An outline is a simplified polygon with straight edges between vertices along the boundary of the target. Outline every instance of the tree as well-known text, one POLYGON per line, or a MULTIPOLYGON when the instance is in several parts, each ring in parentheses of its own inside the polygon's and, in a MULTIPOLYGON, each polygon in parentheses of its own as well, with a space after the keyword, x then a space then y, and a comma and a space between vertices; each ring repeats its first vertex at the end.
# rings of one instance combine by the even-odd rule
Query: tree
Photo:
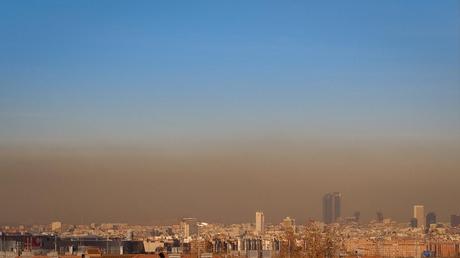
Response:
POLYGON ((318 258, 323 257, 324 253, 324 240, 322 232, 322 230, 319 226, 319 225, 313 222, 311 222, 306 225, 304 233, 304 247, 306 256, 312 258, 318 258))
POLYGON ((297 239, 294 232, 293 228, 289 228, 285 230, 284 237, 284 241, 281 242, 281 248, 280 253, 281 257, 301 257, 301 247, 297 246, 297 239))
POLYGON ((335 257, 337 256, 341 246, 341 239, 336 228, 331 226, 326 226, 324 232, 324 238, 325 236, 324 243, 324 256, 327 258, 335 257))

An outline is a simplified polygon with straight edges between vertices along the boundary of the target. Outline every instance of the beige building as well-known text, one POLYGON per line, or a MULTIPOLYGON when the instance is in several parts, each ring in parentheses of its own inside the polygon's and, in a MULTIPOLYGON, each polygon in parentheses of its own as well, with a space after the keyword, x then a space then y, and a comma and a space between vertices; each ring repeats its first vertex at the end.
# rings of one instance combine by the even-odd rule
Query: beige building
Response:
POLYGON ((258 234, 264 234, 264 213, 260 211, 256 212, 256 228, 255 233, 258 234))
POLYGON ((62 223, 59 221, 55 221, 51 223, 51 231, 56 232, 60 232, 62 228, 62 223))
POLYGON ((422 228, 425 226, 425 217, 424 206, 422 205, 414 205, 413 210, 413 218, 417 219, 417 227, 422 228))
POLYGON ((287 218, 283 219, 282 223, 281 223, 284 230, 290 230, 295 231, 295 219, 289 217, 285 217, 287 218))

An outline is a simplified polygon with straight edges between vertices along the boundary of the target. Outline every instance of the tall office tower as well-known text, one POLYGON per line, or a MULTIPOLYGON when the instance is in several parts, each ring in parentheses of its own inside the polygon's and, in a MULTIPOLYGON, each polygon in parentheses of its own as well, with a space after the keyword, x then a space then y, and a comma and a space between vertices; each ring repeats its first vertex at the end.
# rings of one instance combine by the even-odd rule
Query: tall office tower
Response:
POLYGON ((187 238, 189 237, 198 235, 198 230, 197 219, 195 218, 183 218, 180 224, 181 228, 183 232, 184 237, 187 238))
POLYGON ((323 222, 327 224, 335 222, 341 217, 341 200, 342 198, 341 193, 337 192, 333 192, 335 193, 328 193, 323 196, 323 222))
POLYGON ((264 234, 264 213, 260 211, 256 212, 256 231, 255 229, 256 234, 260 234, 260 235, 264 234))
POLYGON ((422 205, 414 205, 413 210, 413 218, 416 218, 417 220, 417 226, 420 228, 425 226, 425 219, 424 206, 422 205))
POLYGON ((184 223, 183 226, 183 234, 184 238, 187 238, 191 236, 190 231, 190 224, 186 223, 184 223))
POLYGON ((410 227, 415 228, 416 228, 418 223, 417 224, 417 219, 415 218, 411 218, 410 221, 410 227))
POLYGON ((451 220, 450 218, 451 226, 451 227, 455 227, 460 226, 460 215, 456 215, 455 214, 451 215, 451 220))
POLYGON ((436 224, 436 214, 433 212, 429 212, 426 216, 426 228, 429 229, 431 224, 436 224))

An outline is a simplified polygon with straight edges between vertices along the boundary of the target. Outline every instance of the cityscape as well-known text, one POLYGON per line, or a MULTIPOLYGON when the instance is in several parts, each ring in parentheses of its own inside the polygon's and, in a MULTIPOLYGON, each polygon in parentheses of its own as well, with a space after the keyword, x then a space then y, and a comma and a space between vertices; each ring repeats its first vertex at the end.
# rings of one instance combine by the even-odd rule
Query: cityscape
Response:
POLYGON ((0 258, 460 258, 460 0, 326 0, 0 0, 0 258))
POLYGON ((438 221, 435 212, 426 213, 424 205, 413 205, 413 218, 405 222, 398 222, 384 216, 379 210, 374 219, 367 223, 361 222, 359 210, 347 217, 342 215, 342 194, 338 192, 326 193, 323 198, 323 221, 312 220, 296 223, 296 219, 288 216, 279 223, 265 223, 264 211, 256 211, 254 221, 240 224, 223 224, 201 221, 197 218, 183 218, 171 225, 132 225, 125 223, 96 223, 77 225, 69 224, 59 221, 54 221, 46 225, 33 225, 1 226, 1 249, 4 257, 37 257, 41 256, 62 257, 185 257, 458 257, 460 253, 460 215, 453 214, 449 223, 438 221))

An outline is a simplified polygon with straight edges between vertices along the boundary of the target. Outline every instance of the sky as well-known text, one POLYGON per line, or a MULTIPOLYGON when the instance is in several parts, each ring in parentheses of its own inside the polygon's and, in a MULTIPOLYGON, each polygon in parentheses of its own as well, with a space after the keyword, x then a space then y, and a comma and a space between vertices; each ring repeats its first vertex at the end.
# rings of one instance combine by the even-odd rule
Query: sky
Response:
POLYGON ((366 221, 374 218, 377 210, 396 220, 409 221, 413 204, 423 204, 447 222, 449 214, 460 213, 460 172, 460 1, 454 1, 268 1, 37 1, 1 1, 0 6, 0 182, 1 208, 0 223, 45 223, 57 219, 71 223, 102 221, 124 221, 132 223, 159 223, 194 216, 200 219, 227 223, 253 220, 255 210, 264 210, 267 221, 276 223, 286 216, 295 217, 298 222, 321 218, 321 197, 325 192, 340 191, 344 197, 344 215, 350 216, 358 209, 366 221))

